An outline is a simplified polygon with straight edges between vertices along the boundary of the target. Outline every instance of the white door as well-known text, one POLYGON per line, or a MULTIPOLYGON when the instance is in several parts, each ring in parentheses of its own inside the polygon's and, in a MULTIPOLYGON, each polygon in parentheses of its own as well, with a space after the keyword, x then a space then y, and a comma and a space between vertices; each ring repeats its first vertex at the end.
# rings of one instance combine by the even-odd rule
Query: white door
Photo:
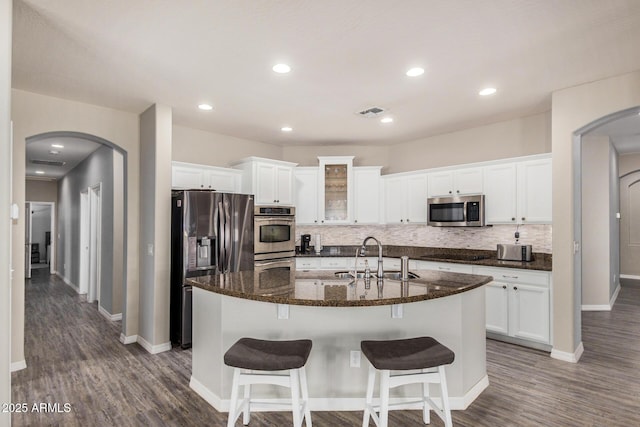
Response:
POLYGON ((486 285, 485 289, 486 313, 486 327, 487 331, 508 335, 509 321, 508 303, 509 303, 508 287, 506 283, 498 282, 494 281, 486 285))
POLYGON ((620 273, 625 275, 636 276, 640 277, 640 172, 636 172, 620 178, 620 208, 621 212, 620 231, 620 273))
POLYGON ((453 194, 453 171, 447 171, 434 173, 429 174, 428 179, 428 191, 429 197, 445 196, 449 196, 453 194))
POLYGON ((484 179, 485 209, 486 224, 515 224, 517 211, 516 177, 516 167, 515 163, 497 165, 484 167, 484 179))
POLYGON ((177 189, 199 189, 204 188, 204 173, 201 169, 179 166, 172 166, 172 188, 177 189))
POLYGON ((254 166, 256 173, 256 185, 255 204, 272 204, 277 203, 276 180, 276 166, 271 164, 265 164, 259 163, 254 166))
POLYGON ((454 183, 455 195, 476 194, 481 194, 483 191, 483 173, 482 168, 468 168, 454 171, 454 183))
POLYGON ((363 224, 378 224, 380 217, 380 168, 362 168, 354 168, 354 223, 363 224))
MULTIPOLYGON (((79 293, 85 295, 88 293, 89 285, 89 261, 90 223, 89 194, 88 189, 80 193, 80 246, 81 250, 80 255, 80 266, 79 289, 79 293)), ((66 278, 66 270, 64 274, 66 278)))
POLYGON ((89 261, 89 288, 87 300, 90 302, 97 300, 99 304, 100 284, 100 258, 101 236, 101 194, 100 185, 89 189, 90 220, 89 261))
POLYGON ((515 337, 539 341, 545 343, 549 343, 550 338, 549 315, 549 288, 522 284, 512 284, 510 292, 510 311, 509 315, 510 335, 515 337))
POLYGON ((404 211, 406 196, 406 178, 402 177, 384 178, 385 200, 385 222, 391 224, 404 223, 405 216, 404 211))
POLYGON ((552 220, 552 164, 551 159, 545 159, 541 160, 529 161, 518 164, 518 221, 522 223, 546 223, 550 224, 552 220))
POLYGON ((405 206, 406 222, 417 223, 427 223, 428 177, 427 173, 420 173, 418 174, 413 174, 406 177, 406 199, 405 206))
POLYGON ((295 175, 295 188, 296 224, 318 224, 318 167, 312 168, 296 168, 294 173, 295 175))
POLYGON ((293 168, 286 166, 277 166, 276 169, 276 176, 277 198, 276 196, 277 203, 285 205, 293 205, 293 168))
POLYGON ((25 204, 25 278, 31 278, 31 255, 32 233, 32 220, 31 203, 27 202, 25 204))

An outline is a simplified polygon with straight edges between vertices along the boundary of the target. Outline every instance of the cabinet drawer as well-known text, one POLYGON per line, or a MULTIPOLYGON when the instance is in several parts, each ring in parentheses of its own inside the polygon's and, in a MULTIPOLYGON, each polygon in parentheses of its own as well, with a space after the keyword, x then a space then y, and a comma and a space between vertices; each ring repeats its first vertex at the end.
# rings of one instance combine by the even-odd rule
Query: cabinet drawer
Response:
POLYGON ((297 258, 296 259, 296 268, 301 270, 306 269, 319 269, 320 267, 320 258, 303 257, 299 257, 297 258))
POLYGON ((323 257, 320 261, 320 267, 323 269, 340 269, 347 268, 348 262, 350 258, 334 257, 323 257))
POLYGON ((483 267, 474 267, 473 271, 475 274, 492 276, 495 281, 513 283, 518 283, 534 285, 538 286, 549 287, 549 273, 525 270, 501 268, 483 267))
POLYGON ((471 274, 473 271, 473 266, 464 264, 446 263, 427 261, 416 261, 416 269, 435 270, 440 271, 462 273, 471 274))

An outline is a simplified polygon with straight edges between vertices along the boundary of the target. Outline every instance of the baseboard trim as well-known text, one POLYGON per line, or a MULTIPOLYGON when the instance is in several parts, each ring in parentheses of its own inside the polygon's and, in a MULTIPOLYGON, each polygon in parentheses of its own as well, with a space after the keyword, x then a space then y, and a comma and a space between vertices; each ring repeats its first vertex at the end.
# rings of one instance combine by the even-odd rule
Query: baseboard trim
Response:
POLYGON ((79 287, 74 284, 68 279, 62 275, 60 273, 56 272, 56 276, 60 278, 63 282, 69 286, 79 295, 81 295, 80 292, 79 287))
POLYGON ((618 297, 618 296, 621 289, 621 286, 619 282, 618 283, 616 289, 615 289, 613 294, 611 297, 609 304, 612 309, 618 297))
MULTIPOLYGON (((309 398, 309 406, 312 411, 362 411, 365 405, 365 398, 309 398)), ((191 375, 189 386, 193 390, 219 412, 228 412, 230 404, 229 399, 222 399, 191 375)), ((463 396, 457 397, 450 397, 450 406, 452 410, 465 410, 489 385, 489 380, 487 375, 486 375, 463 396)), ((415 403, 415 397, 411 398, 391 398, 389 403, 398 404, 397 409, 421 409, 420 403, 415 403), (414 402, 403 405, 403 402, 414 402)), ((263 402, 288 404, 288 399, 259 399, 263 402)), ((276 409, 256 407, 255 412, 268 411, 273 411, 276 409)), ((437 404, 441 404, 439 397, 432 398, 437 404)), ((253 405, 251 410, 254 411, 253 405)))
POLYGON ((584 351, 583 343, 581 341, 576 349, 573 353, 565 352, 554 349, 551 352, 551 357, 555 359, 567 362, 573 363, 577 363, 581 357, 584 351))
POLYGON ((612 295, 608 304, 586 304, 581 306, 581 311, 611 311, 616 301, 622 285, 618 284, 612 295))
POLYGON ((98 308, 99 313, 103 315, 106 318, 111 321, 117 321, 122 319, 122 313, 113 314, 109 313, 106 309, 99 305, 98 308))
POLYGON ((120 342, 126 345, 136 343, 138 338, 138 335, 126 336, 122 333, 120 335, 120 342))
POLYGON ((27 368, 26 361, 27 360, 21 360, 23 361, 13 362, 12 362, 10 367, 10 371, 13 372, 19 371, 27 368))
POLYGON ((151 354, 156 354, 167 351, 171 350, 171 343, 169 342, 157 345, 153 345, 146 340, 142 337, 138 335, 137 338, 137 342, 146 350, 151 354))

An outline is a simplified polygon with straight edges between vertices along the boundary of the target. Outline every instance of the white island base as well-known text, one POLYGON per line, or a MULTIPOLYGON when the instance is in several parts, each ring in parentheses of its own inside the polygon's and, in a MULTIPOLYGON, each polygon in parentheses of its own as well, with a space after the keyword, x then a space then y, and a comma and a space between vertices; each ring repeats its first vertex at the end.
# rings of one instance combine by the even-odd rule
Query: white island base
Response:
MULTIPOLYGON (((485 291, 483 286, 455 295, 395 306, 336 307, 288 305, 288 318, 282 319, 285 310, 279 310, 277 304, 228 296, 193 287, 193 323, 192 372, 190 387, 220 412, 228 412, 233 369, 224 364, 223 357, 227 349, 242 337, 265 339, 312 339, 313 347, 306 366, 311 411, 360 411, 364 408, 368 369, 368 362, 363 355, 360 360, 360 367, 350 367, 350 351, 360 351, 360 341, 368 339, 397 339, 421 336, 432 336, 455 352, 455 361, 446 368, 447 379, 451 408, 458 411, 467 408, 489 384, 486 369, 485 308, 485 291)), ((289 389, 270 385, 252 386, 252 397, 277 402, 290 398, 289 389)), ((399 402, 420 396, 419 384, 391 389, 391 403, 399 402)), ((432 396, 439 396, 438 387, 432 385, 432 396)), ((414 405, 406 408, 418 408, 414 405)))

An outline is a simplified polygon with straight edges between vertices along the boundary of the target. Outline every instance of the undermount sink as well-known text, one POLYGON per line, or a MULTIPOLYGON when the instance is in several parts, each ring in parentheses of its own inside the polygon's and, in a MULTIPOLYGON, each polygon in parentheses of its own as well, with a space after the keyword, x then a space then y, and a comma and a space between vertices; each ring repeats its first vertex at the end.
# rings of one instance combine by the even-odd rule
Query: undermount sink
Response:
MULTIPOLYGON (((400 271, 385 271, 383 274, 384 279, 400 280, 402 279, 400 271)), ((343 271, 335 272, 335 276, 342 279, 347 278, 353 278, 354 276, 353 272, 343 271)), ((415 279, 420 277, 417 274, 410 272, 408 274, 408 279, 415 279)), ((364 278, 364 272, 358 271, 356 275, 358 279, 359 278, 364 278)), ((372 272, 371 275, 372 278, 377 278, 376 274, 372 272)))

